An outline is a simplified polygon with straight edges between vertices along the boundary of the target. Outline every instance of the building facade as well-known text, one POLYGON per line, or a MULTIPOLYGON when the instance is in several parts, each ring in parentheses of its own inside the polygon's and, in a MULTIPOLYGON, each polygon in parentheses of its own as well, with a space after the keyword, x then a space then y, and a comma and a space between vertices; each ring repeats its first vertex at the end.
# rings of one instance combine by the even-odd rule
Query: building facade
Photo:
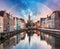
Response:
POLYGON ((7 13, 5 12, 7 11, 0 11, 0 29, 1 31, 0 32, 4 32, 9 31, 9 22, 10 18, 8 17, 11 16, 7 13))
MULTIPOLYGON (((35 24, 35 28, 40 28, 41 26, 40 21, 37 21, 35 24)), ((39 36, 40 35, 40 31, 36 30, 33 31, 39 36)))
POLYGON ((3 18, 4 17, 0 16, 0 32, 3 32, 3 18))
POLYGON ((60 20, 60 11, 54 11, 48 18, 49 28, 54 29, 60 29, 60 22, 59 24, 60 20), (49 17, 50 17, 50 18, 49 19, 49 17))
POLYGON ((45 28, 45 19, 47 18, 42 18, 40 19, 41 27, 41 28, 45 28))
POLYGON ((41 27, 44 28, 56 29, 60 29, 60 22, 59 24, 60 20, 60 11, 54 11, 50 16, 46 16, 48 17, 44 19, 45 18, 41 18, 41 27))

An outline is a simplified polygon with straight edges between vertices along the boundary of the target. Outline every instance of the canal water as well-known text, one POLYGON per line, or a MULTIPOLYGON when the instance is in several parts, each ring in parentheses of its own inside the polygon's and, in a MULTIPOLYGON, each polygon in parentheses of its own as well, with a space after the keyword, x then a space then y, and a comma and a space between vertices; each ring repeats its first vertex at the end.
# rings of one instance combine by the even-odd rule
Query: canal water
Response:
MULTIPOLYGON (((18 34, 14 36, 4 42, 0 44, 0 49, 60 49, 60 45, 59 44, 56 48, 55 41, 56 37, 55 37, 45 34, 43 36, 39 35, 41 36, 37 36, 37 34, 32 34, 34 35, 30 37, 31 39, 30 40, 30 44, 29 41, 29 37, 26 33, 26 36, 23 38, 20 37, 20 34, 18 34)), ((57 43, 59 41, 58 39, 57 43)), ((59 39, 60 39, 60 38, 59 37, 59 39)))

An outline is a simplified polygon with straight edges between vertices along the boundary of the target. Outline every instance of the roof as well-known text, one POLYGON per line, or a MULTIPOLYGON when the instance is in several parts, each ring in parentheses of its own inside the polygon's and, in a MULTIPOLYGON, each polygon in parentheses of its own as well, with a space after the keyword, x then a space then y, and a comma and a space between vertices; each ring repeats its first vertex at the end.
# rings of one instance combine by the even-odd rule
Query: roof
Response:
POLYGON ((20 20, 24 21, 24 19, 20 18, 20 20))
POLYGON ((41 18, 41 21, 43 21, 47 18, 41 18))
POLYGON ((57 13, 60 18, 60 11, 53 11, 53 12, 50 16, 50 18, 53 13, 57 13))
POLYGON ((55 11, 51 14, 56 13, 60 15, 60 11, 55 11))
POLYGON ((60 11, 55 11, 52 13, 56 13, 56 12, 60 13, 60 11))
POLYGON ((8 13, 6 13, 8 17, 9 18, 10 18, 10 14, 8 13))
POLYGON ((0 16, 4 17, 3 16, 5 11, 0 11, 0 16))

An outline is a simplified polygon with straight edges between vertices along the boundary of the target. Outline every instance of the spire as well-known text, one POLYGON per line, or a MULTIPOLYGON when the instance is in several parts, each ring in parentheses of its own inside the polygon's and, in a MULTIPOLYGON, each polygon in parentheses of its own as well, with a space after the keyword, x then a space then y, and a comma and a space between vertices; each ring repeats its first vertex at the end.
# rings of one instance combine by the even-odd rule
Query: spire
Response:
POLYGON ((30 45, 31 37, 31 36, 29 36, 29 43, 30 45))
POLYGON ((30 19, 30 14, 28 17, 29 21, 30 19))

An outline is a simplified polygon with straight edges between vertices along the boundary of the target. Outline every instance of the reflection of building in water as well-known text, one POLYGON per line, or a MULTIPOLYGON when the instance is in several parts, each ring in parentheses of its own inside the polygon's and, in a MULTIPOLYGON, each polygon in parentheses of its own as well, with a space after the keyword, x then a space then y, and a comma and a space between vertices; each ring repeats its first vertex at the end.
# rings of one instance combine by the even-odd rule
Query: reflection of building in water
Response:
POLYGON ((21 40, 24 40, 26 35, 26 34, 27 33, 24 32, 20 33, 20 36, 21 40))
POLYGON ((48 34, 41 33, 41 37, 43 41, 44 39, 48 44, 52 46, 52 49, 60 49, 60 37, 56 37, 48 34))
POLYGON ((20 35, 21 34, 18 34, 14 37, 16 37, 15 42, 15 43, 19 43, 21 38, 20 35))
POLYGON ((5 41, 5 42, 0 45, 0 48, 3 49, 12 49, 13 45, 15 45, 15 38, 12 38, 5 41))
POLYGON ((52 49, 60 49, 60 46, 52 46, 52 49))
POLYGON ((17 34, 16 36, 12 37, 4 42, 0 45, 0 49, 12 49, 13 47, 14 46, 20 42, 20 40, 24 40, 25 39, 25 35, 22 35, 25 33, 21 34, 17 34))
POLYGON ((29 44, 30 44, 31 38, 35 32, 33 30, 29 30, 28 32, 27 30, 27 34, 29 39, 27 40, 29 40, 29 44))
POLYGON ((15 38, 15 43, 19 43, 21 41, 19 40, 24 40, 26 35, 26 33, 24 32, 22 32, 18 34, 15 36, 16 40, 15 38))

